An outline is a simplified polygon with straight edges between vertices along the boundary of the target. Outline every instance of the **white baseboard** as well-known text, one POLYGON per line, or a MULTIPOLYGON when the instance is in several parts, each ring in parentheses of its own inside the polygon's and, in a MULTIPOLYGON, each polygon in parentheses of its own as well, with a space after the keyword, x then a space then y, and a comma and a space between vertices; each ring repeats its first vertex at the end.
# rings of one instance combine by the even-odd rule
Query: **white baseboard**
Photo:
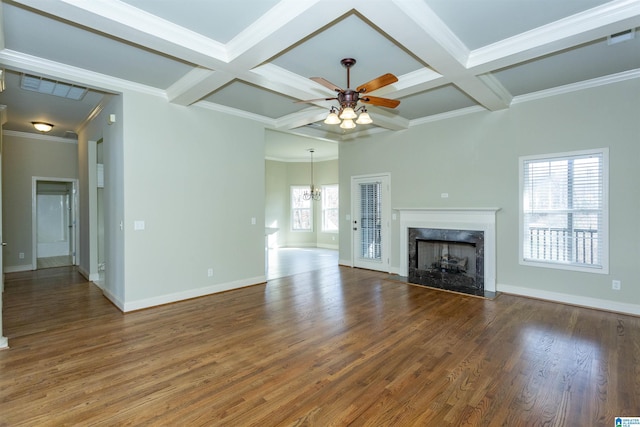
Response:
POLYGON ((87 280, 93 282, 99 280, 99 273, 97 273, 91 274, 81 267, 77 265, 77 269, 80 274, 87 280))
POLYGON ((504 284, 497 284, 497 291, 499 292, 534 298, 578 306, 591 308, 608 311, 640 316, 640 305, 593 298, 540 290, 515 286, 504 284))
POLYGON ((297 244, 292 244, 280 245, 279 248, 313 248, 317 247, 316 243, 299 243, 297 244))
POLYGON ((339 249, 339 245, 335 244, 317 244, 317 248, 329 249, 333 250, 337 250, 339 249))
POLYGON ((8 342, 8 338, 3 336, 0 336, 0 350, 9 348, 8 342))
POLYGON ((29 271, 33 270, 33 268, 31 264, 27 265, 15 266, 5 266, 4 269, 4 273, 11 273, 16 272, 29 271))
POLYGON ((111 300, 114 304, 124 312, 128 312, 152 307, 213 294, 231 290, 254 285, 266 282, 266 276, 256 276, 258 277, 249 278, 232 282, 216 284, 211 286, 180 292, 129 302, 122 303, 114 299, 105 292, 105 296, 111 300))
POLYGON ((349 260, 345 260, 339 259, 338 262, 339 265, 349 267, 353 267, 352 262, 349 258, 349 260))
POLYGON ((108 290, 104 288, 101 288, 102 291, 104 296, 116 306, 120 311, 125 312, 125 304, 108 290))

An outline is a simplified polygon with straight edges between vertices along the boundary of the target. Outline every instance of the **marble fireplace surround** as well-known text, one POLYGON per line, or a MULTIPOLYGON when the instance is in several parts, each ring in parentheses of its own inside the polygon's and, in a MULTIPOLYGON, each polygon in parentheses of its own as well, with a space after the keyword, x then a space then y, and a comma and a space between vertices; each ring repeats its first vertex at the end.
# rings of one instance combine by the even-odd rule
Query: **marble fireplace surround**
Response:
POLYGON ((400 225, 400 276, 408 276, 408 242, 409 228, 425 228, 438 229, 484 231, 484 291, 496 293, 496 214, 499 208, 393 208, 399 213, 400 225))

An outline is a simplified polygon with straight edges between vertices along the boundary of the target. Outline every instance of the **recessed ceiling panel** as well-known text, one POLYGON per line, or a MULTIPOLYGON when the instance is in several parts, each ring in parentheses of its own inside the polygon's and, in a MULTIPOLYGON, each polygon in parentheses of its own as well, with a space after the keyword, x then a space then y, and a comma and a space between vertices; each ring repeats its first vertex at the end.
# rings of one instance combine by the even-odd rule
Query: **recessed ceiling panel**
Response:
POLYGON ((279 2, 279 0, 242 1, 218 0, 175 0, 122 0, 126 3, 205 36, 221 43, 227 43, 279 2))
POLYGON ((5 47, 12 50, 123 79, 164 90, 194 67, 191 65, 148 50, 101 35, 9 4, 3 3, 5 47), (46 28, 48 31, 24 31, 23 28, 46 28))
POLYGON ((478 105, 475 101, 462 92, 453 85, 448 85, 443 87, 423 92, 402 98, 400 106, 396 109, 400 115, 410 120, 437 114, 445 113, 459 109, 471 107, 478 105))
POLYGON ((391 73, 397 76, 423 68, 424 66, 392 41, 355 15, 350 15, 303 42, 272 61, 276 65, 304 77, 322 77, 341 88, 347 89, 346 69, 339 62, 344 58, 354 58, 358 62, 351 68, 351 83, 352 89, 385 73, 391 73))
POLYGON ((296 100, 256 86, 239 81, 234 81, 208 96, 203 99, 203 101, 210 102, 221 105, 271 118, 276 118, 308 108, 308 104, 295 103, 296 100))
POLYGON ((605 0, 457 0, 423 0, 471 51, 499 41, 609 2, 605 0))
POLYGON ((516 96, 539 91, 636 69, 640 69, 640 37, 611 45, 603 40, 535 60, 499 71, 492 73, 510 93, 516 96))

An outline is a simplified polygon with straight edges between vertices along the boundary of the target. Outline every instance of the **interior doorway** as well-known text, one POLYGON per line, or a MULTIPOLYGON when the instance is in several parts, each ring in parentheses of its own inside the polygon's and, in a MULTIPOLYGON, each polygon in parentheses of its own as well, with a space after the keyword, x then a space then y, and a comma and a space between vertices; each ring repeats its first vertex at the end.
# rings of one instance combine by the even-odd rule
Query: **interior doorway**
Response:
POLYGON ((32 270, 45 268, 76 265, 77 231, 77 180, 69 179, 38 177, 32 177, 32 234, 33 238, 32 247, 32 270))

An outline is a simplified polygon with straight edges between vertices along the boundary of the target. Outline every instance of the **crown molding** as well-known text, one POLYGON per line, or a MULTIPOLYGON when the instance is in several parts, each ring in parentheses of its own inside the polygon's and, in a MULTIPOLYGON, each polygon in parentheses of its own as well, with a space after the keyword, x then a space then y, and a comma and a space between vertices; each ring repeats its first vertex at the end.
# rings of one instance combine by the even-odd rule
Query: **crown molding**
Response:
POLYGON ((7 130, 3 130, 3 136, 8 136, 36 140, 54 142, 58 142, 76 144, 78 143, 77 137, 76 139, 52 136, 49 136, 45 134, 25 132, 7 130))
POLYGON ((5 49, 0 52, 0 62, 7 68, 11 68, 19 72, 30 74, 38 74, 56 79, 60 79, 82 84, 93 89, 115 93, 120 93, 124 91, 134 91, 164 98, 167 98, 165 91, 148 86, 113 77, 103 74, 41 58, 7 49, 5 49))
POLYGON ((640 69, 636 69, 628 71, 580 82, 557 87, 550 89, 527 94, 514 97, 512 101, 512 105, 555 96, 602 86, 629 80, 640 78, 640 69))

